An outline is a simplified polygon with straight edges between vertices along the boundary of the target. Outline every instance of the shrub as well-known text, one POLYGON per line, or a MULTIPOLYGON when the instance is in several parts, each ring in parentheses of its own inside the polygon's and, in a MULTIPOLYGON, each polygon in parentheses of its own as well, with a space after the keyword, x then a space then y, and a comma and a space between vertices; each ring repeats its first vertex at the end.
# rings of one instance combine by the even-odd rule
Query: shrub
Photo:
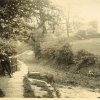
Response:
POLYGON ((95 55, 83 49, 81 51, 80 49, 77 53, 77 58, 80 59, 87 56, 89 57, 93 57, 95 55))
POLYGON ((76 57, 79 62, 78 61, 78 66, 79 68, 78 69, 82 68, 83 66, 87 67, 91 65, 94 65, 96 62, 96 60, 95 57, 96 59, 95 55, 85 50, 79 50, 76 55, 76 57))
POLYGON ((59 64, 63 64, 67 65, 72 63, 73 61, 73 53, 71 47, 71 46, 68 42, 66 38, 50 38, 49 40, 45 40, 47 41, 41 44, 41 50, 42 58, 46 58, 47 59, 52 60, 59 64))
POLYGON ((9 56, 14 55, 17 53, 15 48, 16 48, 14 43, 12 41, 8 41, 6 40, 0 39, 0 48, 1 50, 5 50, 6 52, 9 56))

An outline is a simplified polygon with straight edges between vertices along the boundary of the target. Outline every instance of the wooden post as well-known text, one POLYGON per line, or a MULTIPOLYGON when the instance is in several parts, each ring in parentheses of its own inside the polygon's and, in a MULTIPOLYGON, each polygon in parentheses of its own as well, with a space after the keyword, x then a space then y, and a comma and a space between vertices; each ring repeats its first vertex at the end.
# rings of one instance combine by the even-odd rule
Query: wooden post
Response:
POLYGON ((15 73, 13 72, 17 71, 17 57, 10 57, 10 61, 11 73, 15 73))

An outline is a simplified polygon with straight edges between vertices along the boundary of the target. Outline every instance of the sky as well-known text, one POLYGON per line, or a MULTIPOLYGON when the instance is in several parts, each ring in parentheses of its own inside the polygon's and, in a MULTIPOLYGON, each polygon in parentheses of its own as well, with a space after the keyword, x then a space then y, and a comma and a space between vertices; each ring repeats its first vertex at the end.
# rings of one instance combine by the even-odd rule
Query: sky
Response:
POLYGON ((65 14, 67 10, 70 9, 70 12, 78 14, 83 17, 86 17, 88 19, 93 19, 94 18, 95 19, 100 18, 100 0, 52 0, 55 4, 60 6, 65 12, 64 12, 65 14))
POLYGON ((85 20, 86 21, 96 20, 99 24, 99 28, 100 26, 100 0, 52 0, 53 3, 58 6, 63 10, 65 15, 69 14, 67 12, 69 11, 70 12, 72 16, 76 16, 85 20))

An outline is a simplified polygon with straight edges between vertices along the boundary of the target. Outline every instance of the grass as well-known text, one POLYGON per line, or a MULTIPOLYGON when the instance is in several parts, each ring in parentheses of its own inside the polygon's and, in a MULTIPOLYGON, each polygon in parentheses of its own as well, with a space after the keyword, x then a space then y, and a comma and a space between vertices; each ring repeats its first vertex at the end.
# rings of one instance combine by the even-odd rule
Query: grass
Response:
MULTIPOLYGON (((51 63, 51 61, 48 61, 48 62, 44 60, 35 61, 34 59, 30 59, 32 60, 28 59, 31 57, 28 58, 28 55, 27 58, 28 60, 24 61, 26 60, 23 61, 29 66, 29 71, 37 71, 43 73, 47 72, 53 74, 55 78, 56 82, 56 83, 66 85, 80 86, 89 88, 93 89, 97 89, 98 87, 100 90, 100 79, 99 77, 95 78, 93 77, 89 77, 85 74, 84 73, 85 71, 89 71, 88 70, 87 68, 84 68, 80 71, 84 72, 80 74, 75 74, 74 72, 74 68, 77 66, 74 66, 76 65, 68 66, 54 65, 56 64, 51 63), (63 69, 65 66, 66 68, 63 71, 63 69), (58 69, 58 66, 59 66, 60 66, 59 68, 61 69, 58 69)), ((100 40, 99 38, 97 39, 81 40, 76 41, 72 43, 72 47, 74 52, 76 52, 81 49, 84 49, 90 52, 95 54, 96 55, 100 55, 100 40)), ((91 69, 95 68, 94 66, 90 66, 91 69)), ((97 68, 96 70, 98 70, 97 68)))
MULTIPOLYGON (((100 38, 92 38, 94 39, 82 40, 78 40, 74 42, 72 42, 72 48, 75 54, 78 50, 84 49, 90 52, 91 53, 95 54, 96 55, 100 56, 100 38)), ((79 85, 91 88, 100 88, 100 78, 89 77, 83 74, 82 75, 78 74, 73 74, 73 73, 69 75, 67 73, 67 79, 70 75, 72 79, 77 81, 77 82, 79 85)), ((89 66, 91 67, 81 69, 81 73, 86 73, 89 69, 93 69, 92 70, 97 72, 100 73, 98 67, 94 66, 89 66)), ((98 60, 100 64, 100 59, 98 59, 98 60)))
POLYGON ((100 55, 100 38, 95 38, 93 39, 84 40, 80 40, 70 43, 72 44, 72 48, 74 52, 76 52, 81 49, 84 49, 90 52, 95 54, 96 55, 100 55))
MULTIPOLYGON (((31 63, 27 65, 30 66, 29 69, 29 71, 36 71, 42 73, 48 72, 49 73, 53 74, 56 82, 58 84, 66 85, 79 86, 85 87, 89 88, 94 89, 100 88, 100 78, 96 78, 87 76, 87 74, 83 74, 84 72, 83 73, 79 73, 79 74, 74 73, 74 71, 73 67, 75 67, 74 65, 70 66, 69 70, 68 68, 62 69, 64 68, 59 68, 58 70, 57 65, 52 64, 48 62, 44 61, 41 60, 41 61, 34 62, 34 65, 31 63)), ((83 67, 82 71, 84 69, 83 67)), ((63 67, 65 66, 60 66, 63 67)))

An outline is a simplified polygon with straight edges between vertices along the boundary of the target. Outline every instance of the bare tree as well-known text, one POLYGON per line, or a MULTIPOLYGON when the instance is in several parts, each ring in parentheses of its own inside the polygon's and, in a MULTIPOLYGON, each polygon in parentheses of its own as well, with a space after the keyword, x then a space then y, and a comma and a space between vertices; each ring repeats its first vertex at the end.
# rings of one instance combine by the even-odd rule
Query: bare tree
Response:
POLYGON ((67 36, 69 39, 69 33, 70 21, 70 12, 68 11, 66 19, 66 26, 67 36))

